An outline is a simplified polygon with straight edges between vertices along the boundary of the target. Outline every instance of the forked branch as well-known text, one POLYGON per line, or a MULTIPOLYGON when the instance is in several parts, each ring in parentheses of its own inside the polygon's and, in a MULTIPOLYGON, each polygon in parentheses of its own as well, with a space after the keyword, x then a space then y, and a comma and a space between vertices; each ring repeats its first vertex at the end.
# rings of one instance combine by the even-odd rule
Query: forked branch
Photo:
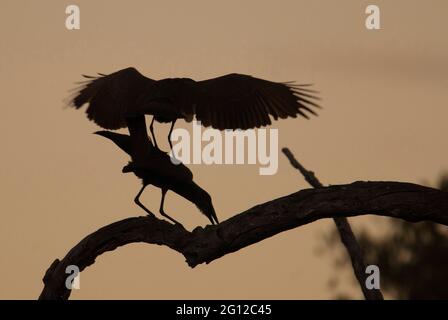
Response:
MULTIPOLYGON (((358 282, 366 300, 383 300, 383 296, 380 289, 368 289, 365 282, 368 275, 365 273, 366 267, 362 250, 358 242, 346 217, 335 217, 333 218, 340 237, 341 241, 345 247, 350 258, 355 276, 358 282)), ((297 169, 304 177, 309 184, 315 188, 319 188, 324 187, 312 171, 307 170, 304 166, 301 165, 288 148, 283 148, 282 151, 288 159, 293 167, 297 169)))
POLYGON ((287 196, 264 203, 238 214, 216 226, 199 227, 190 232, 181 227, 153 217, 135 217, 116 222, 104 227, 89 235, 68 252, 62 260, 55 260, 44 276, 44 288, 39 299, 68 299, 71 291, 64 286, 67 275, 65 271, 68 265, 76 265, 81 271, 94 263, 96 258, 103 253, 130 243, 143 242, 167 246, 184 255, 189 266, 193 267, 202 263, 207 263, 282 232, 325 218, 345 217, 372 214, 399 218, 412 222, 431 221, 448 226, 448 193, 435 189, 409 183, 391 182, 356 182, 346 185, 338 185, 314 189, 302 190, 287 196))

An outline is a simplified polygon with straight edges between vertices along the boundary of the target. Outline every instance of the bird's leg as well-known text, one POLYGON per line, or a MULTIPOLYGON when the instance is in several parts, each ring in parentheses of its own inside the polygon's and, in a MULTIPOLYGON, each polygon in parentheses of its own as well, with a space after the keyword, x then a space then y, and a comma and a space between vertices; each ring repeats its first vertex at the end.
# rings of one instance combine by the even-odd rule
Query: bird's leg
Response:
POLYGON ((165 196, 167 192, 167 189, 162 189, 162 195, 160 207, 160 211, 159 209, 160 214, 174 223, 179 225, 183 227, 183 225, 174 219, 169 216, 165 213, 163 208, 164 204, 165 196))
POLYGON ((140 202, 139 198, 143 192, 147 185, 145 184, 144 184, 134 199, 134 202, 146 212, 147 212, 148 216, 151 216, 155 217, 155 215, 149 210, 140 202))
POLYGON ((160 150, 158 147, 155 136, 153 128, 153 122, 154 124, 155 117, 153 116, 150 126, 150 130, 152 138, 152 139, 154 142, 155 147, 160 150))
POLYGON ((171 140, 171 136, 176 120, 174 120, 173 122, 172 120, 171 126, 168 137, 168 140, 171 150, 173 149, 171 140))

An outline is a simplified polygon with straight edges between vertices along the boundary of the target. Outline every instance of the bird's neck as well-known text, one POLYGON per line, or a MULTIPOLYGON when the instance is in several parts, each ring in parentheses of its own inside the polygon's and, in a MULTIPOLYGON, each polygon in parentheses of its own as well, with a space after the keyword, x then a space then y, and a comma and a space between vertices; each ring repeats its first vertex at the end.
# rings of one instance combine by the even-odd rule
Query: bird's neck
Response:
POLYGON ((128 118, 127 123, 131 139, 131 151, 132 157, 134 161, 138 161, 146 158, 151 152, 153 148, 154 148, 150 139, 149 139, 147 130, 146 125, 145 118, 143 115, 138 117, 128 118))

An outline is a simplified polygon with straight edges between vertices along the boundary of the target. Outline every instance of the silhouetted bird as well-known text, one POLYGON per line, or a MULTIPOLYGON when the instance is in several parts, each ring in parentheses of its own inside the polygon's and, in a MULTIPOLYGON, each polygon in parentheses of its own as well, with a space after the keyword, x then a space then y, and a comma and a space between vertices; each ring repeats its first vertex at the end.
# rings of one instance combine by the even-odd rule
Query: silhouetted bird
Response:
POLYGON ((217 129, 246 129, 264 126, 271 124, 270 115, 276 120, 280 118, 295 117, 299 114, 308 119, 308 112, 317 115, 311 107, 319 107, 313 100, 317 99, 315 92, 304 85, 297 85, 290 82, 285 83, 273 82, 241 74, 231 74, 203 81, 196 81, 186 78, 172 78, 160 80, 155 80, 145 77, 134 68, 127 68, 108 75, 99 74, 99 77, 83 76, 89 79, 72 101, 74 107, 78 109, 85 103, 89 103, 86 113, 88 117, 104 129, 113 130, 126 127, 126 118, 145 114, 153 115, 150 127, 153 141, 157 147, 153 129, 154 120, 165 123, 172 122, 168 138, 171 147, 171 133, 177 119, 192 120, 194 115, 206 127, 211 126, 217 129))
POLYGON ((144 184, 133 201, 150 215, 153 214, 140 202, 139 198, 147 185, 153 185, 160 188, 162 192, 160 208, 160 213, 173 222, 179 224, 176 220, 167 215, 163 209, 165 196, 168 190, 171 190, 195 204, 200 210, 210 220, 212 224, 219 223, 218 219, 215 212, 210 195, 193 181, 193 174, 187 167, 182 164, 173 164, 169 156, 165 153, 154 147, 146 134, 148 142, 136 141, 133 143, 134 136, 132 134, 134 128, 143 125, 145 129, 144 118, 140 117, 132 120, 130 126, 131 136, 116 133, 108 131, 99 131, 95 133, 111 140, 124 151, 131 156, 132 161, 122 169, 122 172, 132 172, 141 179, 144 184), (136 154, 135 149, 141 150, 141 154, 136 154))

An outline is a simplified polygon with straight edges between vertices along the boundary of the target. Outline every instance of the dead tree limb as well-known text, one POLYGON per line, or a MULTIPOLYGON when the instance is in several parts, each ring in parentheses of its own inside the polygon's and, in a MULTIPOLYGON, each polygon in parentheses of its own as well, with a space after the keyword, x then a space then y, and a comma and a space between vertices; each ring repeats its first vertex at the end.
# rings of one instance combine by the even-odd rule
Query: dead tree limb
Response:
MULTIPOLYGON (((366 279, 368 275, 365 273, 366 267, 364 260, 364 254, 358 242, 346 217, 335 217, 334 220, 342 242, 346 249, 349 255, 355 275, 366 300, 383 300, 383 296, 380 289, 368 289, 365 284, 366 279)), ((308 170, 300 164, 288 148, 283 148, 282 151, 289 160, 292 166, 298 170, 303 175, 305 179, 312 187, 317 188, 324 187, 313 172, 308 170)))
POLYGON ((448 226, 448 193, 435 189, 409 183, 391 182, 357 182, 346 185, 337 185, 315 189, 307 189, 258 205, 223 222, 216 226, 199 227, 190 232, 181 227, 153 217, 138 217, 130 218, 110 224, 89 235, 68 252, 64 259, 54 261, 44 276, 44 287, 39 299, 68 299, 71 291, 65 287, 66 276, 65 271, 68 265, 77 265, 81 271, 93 264, 98 256, 105 252, 130 243, 143 242, 167 246, 184 255, 189 266, 193 267, 202 263, 207 263, 282 232, 325 218, 346 217, 371 214, 400 218, 411 222, 430 221, 448 226))

